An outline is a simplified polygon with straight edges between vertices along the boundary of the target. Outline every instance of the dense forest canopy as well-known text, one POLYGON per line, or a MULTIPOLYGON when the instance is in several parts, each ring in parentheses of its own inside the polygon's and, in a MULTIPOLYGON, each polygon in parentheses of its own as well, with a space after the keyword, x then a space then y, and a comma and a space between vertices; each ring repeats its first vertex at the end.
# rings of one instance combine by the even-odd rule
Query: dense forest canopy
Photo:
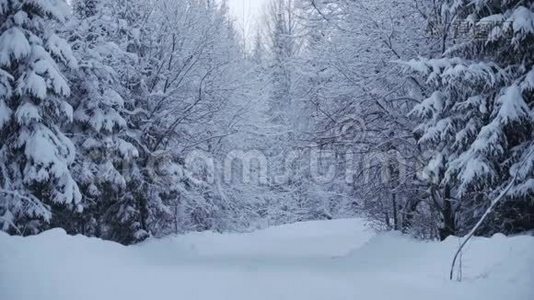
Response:
POLYGON ((237 30, 225 0, 0 0, 0 228, 10 234, 31 235, 59 226, 72 234, 81 234, 131 244, 148 238, 193 231, 239 231, 306 220, 330 219, 358 215, 367 217, 376 228, 401 231, 427 240, 468 233, 500 193, 507 191, 477 234, 516 233, 534 230, 534 1, 524 0, 272 0, 265 10, 265 19, 250 47, 245 50, 242 34, 237 30))

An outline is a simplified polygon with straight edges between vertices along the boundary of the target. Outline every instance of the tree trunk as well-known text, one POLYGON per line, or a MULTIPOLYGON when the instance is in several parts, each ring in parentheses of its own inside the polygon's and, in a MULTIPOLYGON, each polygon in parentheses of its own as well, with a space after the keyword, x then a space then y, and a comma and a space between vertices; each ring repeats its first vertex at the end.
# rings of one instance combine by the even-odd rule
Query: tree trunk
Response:
POLYGON ((396 198, 396 194, 394 193, 392 193, 392 197, 393 213, 393 223, 394 229, 395 231, 399 230, 398 219, 398 211, 396 198))
POLYGON ((445 240, 448 236, 455 235, 456 231, 455 216, 453 206, 450 197, 450 187, 446 184, 444 191, 443 203, 442 210, 443 223, 443 227, 439 229, 440 240, 445 240))

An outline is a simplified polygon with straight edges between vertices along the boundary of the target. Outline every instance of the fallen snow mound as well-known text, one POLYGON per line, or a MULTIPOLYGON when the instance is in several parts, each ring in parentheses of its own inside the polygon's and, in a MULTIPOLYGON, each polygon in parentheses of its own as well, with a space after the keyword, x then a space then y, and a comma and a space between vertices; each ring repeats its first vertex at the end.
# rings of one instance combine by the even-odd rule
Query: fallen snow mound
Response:
POLYGON ((462 258, 462 282, 448 281, 448 270, 451 258, 458 245, 458 238, 450 238, 443 242, 421 242, 396 234, 375 234, 359 219, 329 221, 309 222, 281 226, 246 234, 197 233, 157 240, 153 239, 137 246, 125 247, 118 244, 80 236, 67 236, 63 230, 55 229, 33 237, 12 237, 0 232, 0 299, 82 300, 87 299, 118 300, 156 299, 255 300, 374 299, 447 300, 470 299, 523 300, 534 299, 534 237, 527 236, 507 237, 497 235, 490 239, 477 238, 469 245, 462 258))

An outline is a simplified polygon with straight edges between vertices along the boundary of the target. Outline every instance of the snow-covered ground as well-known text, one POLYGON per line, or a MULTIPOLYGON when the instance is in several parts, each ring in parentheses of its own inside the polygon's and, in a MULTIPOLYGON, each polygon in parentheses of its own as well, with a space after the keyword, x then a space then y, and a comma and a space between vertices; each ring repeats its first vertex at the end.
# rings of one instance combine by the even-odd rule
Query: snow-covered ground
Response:
POLYGON ((363 221, 356 219, 331 221, 311 222, 282 226, 247 234, 229 234, 201 233, 149 241, 137 246, 126 247, 110 242, 78 236, 68 236, 61 230, 52 230, 37 236, 25 238, 8 236, 0 231, 0 300, 32 299, 49 300, 185 299, 280 300, 390 299, 473 300, 477 299, 520 300, 534 299, 534 237, 525 236, 509 238, 498 236, 488 239, 479 238, 474 240, 463 255, 463 282, 448 281, 448 267, 459 240, 451 238, 442 243, 415 241, 397 234, 375 234, 364 227, 363 221))

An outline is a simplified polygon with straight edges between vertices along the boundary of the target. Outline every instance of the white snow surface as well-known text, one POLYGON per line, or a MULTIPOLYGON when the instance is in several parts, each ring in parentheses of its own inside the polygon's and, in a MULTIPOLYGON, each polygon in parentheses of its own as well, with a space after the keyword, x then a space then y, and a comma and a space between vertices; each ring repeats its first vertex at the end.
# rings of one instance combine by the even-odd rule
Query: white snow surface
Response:
POLYGON ((51 300, 114 299, 184 299, 281 300, 392 299, 431 300, 490 299, 523 300, 534 299, 534 237, 528 236, 507 237, 497 235, 490 239, 477 237, 467 248, 462 259, 463 282, 448 281, 448 270, 451 258, 458 245, 458 238, 450 238, 443 242, 422 242, 393 233, 376 234, 365 227, 361 219, 309 222, 275 227, 251 233, 237 234, 196 233, 162 239, 153 239, 136 246, 125 247, 118 244, 80 236, 69 236, 61 229, 51 230, 34 237, 11 237, 0 231, 0 299, 9 300, 30 299, 51 300))

